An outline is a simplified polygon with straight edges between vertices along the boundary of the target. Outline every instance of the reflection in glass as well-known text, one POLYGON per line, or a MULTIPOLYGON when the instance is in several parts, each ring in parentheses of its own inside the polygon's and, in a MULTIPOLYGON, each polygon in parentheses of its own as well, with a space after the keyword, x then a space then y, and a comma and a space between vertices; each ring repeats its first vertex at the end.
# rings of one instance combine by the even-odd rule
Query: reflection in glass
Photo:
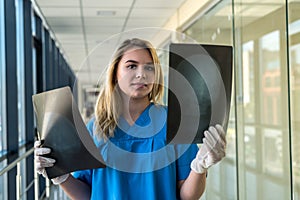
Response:
POLYGON ((265 128, 262 132, 264 136, 263 141, 263 165, 264 163, 263 169, 265 173, 271 174, 274 176, 282 176, 283 172, 283 164, 284 166, 283 159, 283 155, 282 146, 283 148, 282 139, 282 131, 278 130, 265 128))
MULTIPOLYGON (((190 27, 183 32, 194 40, 201 44, 215 44, 232 45, 232 10, 231 1, 226 0, 218 4, 210 10, 204 15, 200 18, 190 27)), ((184 39, 181 40, 184 41, 184 39)))
POLYGON ((255 94, 255 90, 254 85, 255 81, 254 68, 254 43, 255 42, 251 41, 244 44, 243 45, 242 57, 243 71, 243 94, 244 114, 244 119, 246 123, 254 123, 255 117, 255 98, 254 100, 255 94))
POLYGON ((287 75, 286 38, 286 25, 284 20, 286 13, 285 1, 281 0, 277 0, 276 3, 266 0, 258 1, 242 1, 234 1, 235 19, 235 31, 236 67, 239 78, 236 83, 238 88, 242 88, 241 92, 238 90, 243 96, 242 101, 242 106, 237 105, 237 124, 239 132, 238 136, 239 162, 239 198, 248 200, 257 199, 290 199, 290 171, 288 165, 290 156, 288 145, 289 140, 288 125, 287 121, 288 117, 288 103, 287 89, 288 87, 286 79, 287 75))
MULTIPOLYGON (((4 87, 5 89, 5 48, 4 46, 5 42, 4 35, 4 31, 0 31, 0 71, 0 117, 0 154, 5 149, 6 149, 4 142, 5 140, 6 142, 3 132, 4 134, 4 125, 3 127, 4 119, 4 112, 5 92, 4 87)), ((4 15, 3 17, 4 11, 4 1, 2 0, 0 0, 0 30, 4 30, 4 15)))
MULTIPOLYGON (((225 159, 219 164, 210 169, 207 182, 207 186, 205 194, 201 199, 237 199, 236 184, 237 184, 236 171, 236 134, 235 125, 236 121, 235 117, 234 96, 232 96, 232 104, 230 112, 229 121, 226 138, 228 143, 226 160, 225 159)), ((226 0, 216 5, 202 16, 184 32, 189 37, 183 38, 182 37, 180 42, 190 42, 186 40, 191 38, 201 44, 233 45, 232 38, 232 2, 226 0)))
POLYGON ((246 126, 245 124, 244 131, 245 136, 244 134, 245 155, 245 161, 247 165, 248 166, 252 167, 256 167, 256 139, 255 128, 252 126, 246 126))
POLYGON ((292 136, 291 140, 292 144, 292 162, 293 175, 292 173, 293 179, 293 188, 295 200, 300 200, 300 103, 299 105, 300 99, 300 1, 298 0, 296 1, 288 1, 290 2, 288 6, 289 14, 289 44, 290 58, 289 56, 290 64, 290 89, 289 91, 291 104, 291 128, 292 136))
MULTIPOLYGON (((6 142, 5 127, 5 96, 6 98, 5 91, 5 46, 4 48, 5 42, 4 35, 4 31, 0 31, 0 157, 1 157, 6 149, 6 145, 5 140, 6 142)), ((7 199, 7 193, 6 195, 7 188, 7 184, 4 184, 7 177, 6 173, 5 175, 0 176, 0 199, 7 199)), ((0 30, 4 30, 4 0, 0 0, 0 30)), ((7 165, 6 160, 4 160, 0 162, 0 169, 2 169, 7 165)))
POLYGON ((261 58, 260 59, 261 91, 262 96, 261 101, 262 101, 261 108, 262 112, 261 113, 261 119, 264 124, 276 125, 280 125, 281 121, 281 86, 280 82, 281 78, 280 65, 280 36, 278 30, 267 34, 261 37, 259 41, 260 43, 260 50, 259 54, 261 58))
POLYGON ((19 141, 20 143, 25 141, 25 107, 24 109, 25 103, 25 96, 24 91, 25 93, 24 82, 24 32, 23 5, 23 1, 21 0, 15 0, 16 12, 16 28, 17 50, 17 72, 18 104, 18 119, 19 125, 18 123, 19 135, 19 141))
MULTIPOLYGON (((23 0, 15 0, 16 14, 16 24, 17 58, 17 77, 18 99, 18 135, 19 146, 23 145, 25 142, 25 87, 24 89, 25 83, 25 72, 24 49, 24 23, 23 4, 23 0)), ((26 163, 24 159, 21 163, 20 168, 22 176, 20 184, 21 190, 21 191, 25 191, 26 187, 26 163)), ((19 155, 20 155, 24 154, 26 149, 24 147, 23 149, 19 149, 19 155)), ((26 193, 22 193, 22 198, 26 199, 26 193)))

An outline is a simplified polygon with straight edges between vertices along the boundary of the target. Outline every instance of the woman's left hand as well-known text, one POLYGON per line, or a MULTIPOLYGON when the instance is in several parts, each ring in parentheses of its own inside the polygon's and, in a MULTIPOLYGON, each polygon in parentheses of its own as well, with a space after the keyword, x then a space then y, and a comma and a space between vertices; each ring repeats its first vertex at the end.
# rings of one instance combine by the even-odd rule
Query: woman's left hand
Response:
POLYGON ((226 148, 226 139, 225 132, 222 126, 217 124, 216 126, 210 126, 208 130, 204 132, 205 137, 203 140, 203 144, 199 150, 197 154, 195 159, 192 161, 191 165, 191 169, 197 173, 201 174, 206 172, 208 168, 222 160, 222 158, 224 158, 226 154, 225 152, 226 148))

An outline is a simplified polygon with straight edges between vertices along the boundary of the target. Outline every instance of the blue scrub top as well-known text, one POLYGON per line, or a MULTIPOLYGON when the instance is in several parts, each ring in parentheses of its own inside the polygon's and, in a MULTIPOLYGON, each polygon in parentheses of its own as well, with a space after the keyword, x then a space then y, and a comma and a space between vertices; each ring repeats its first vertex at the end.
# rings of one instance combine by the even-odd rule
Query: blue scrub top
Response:
POLYGON ((107 166, 106 168, 102 168, 78 171, 74 172, 73 176, 85 182, 91 186, 91 199, 118 200, 141 200, 169 200, 179 199, 177 187, 177 181, 187 179, 190 172, 190 163, 195 158, 198 148, 196 144, 188 145, 175 145, 167 144, 166 139, 166 116, 167 111, 165 107, 156 105, 151 103, 143 112, 137 120, 134 125, 130 126, 121 116, 113 136, 107 141, 98 138, 94 133, 94 118, 86 125, 107 166))

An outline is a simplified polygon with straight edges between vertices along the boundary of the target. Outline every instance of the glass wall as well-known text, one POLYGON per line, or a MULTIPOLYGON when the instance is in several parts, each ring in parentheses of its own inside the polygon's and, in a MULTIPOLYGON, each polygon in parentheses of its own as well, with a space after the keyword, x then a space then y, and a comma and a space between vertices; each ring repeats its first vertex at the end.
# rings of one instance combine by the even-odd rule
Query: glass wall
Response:
POLYGON ((285 1, 251 1, 246 1, 234 1, 234 8, 235 21, 234 34, 234 38, 236 50, 236 75, 242 77, 236 81, 237 95, 243 97, 237 103, 237 122, 239 163, 238 161, 239 177, 238 181, 239 187, 239 197, 242 199, 291 199, 290 170, 289 116, 288 97, 288 71, 286 27, 286 6, 285 1))
POLYGON ((24 91, 25 93, 24 86, 24 69, 24 26, 23 21, 24 23, 23 12, 23 0, 15 0, 16 12, 16 28, 17 50, 17 69, 18 99, 18 114, 19 128, 18 126, 19 132, 19 142, 21 143, 25 141, 25 107, 24 91))
MULTIPOLYGON (((43 86, 51 85, 45 80, 56 75, 53 70, 45 72, 42 65, 44 60, 51 58, 55 61, 45 67, 60 71, 60 80, 50 87, 74 86, 75 75, 59 50, 55 45, 52 46, 56 53, 57 59, 53 59, 53 53, 48 52, 42 55, 42 49, 48 41, 54 44, 49 32, 43 25, 43 21, 33 13, 31 2, 30 0, 18 0, 8 1, 0 0, 0 85, 0 169, 2 174, 0 177, 0 199, 33 199, 34 194, 33 185, 34 176, 33 155, 29 156, 20 162, 20 167, 14 167, 7 172, 2 170, 8 164, 13 162, 26 152, 32 148, 35 135, 35 130, 32 103, 32 94, 36 93, 37 89, 41 92, 45 91, 43 86), (42 30, 48 34, 49 38, 47 42, 43 41, 41 35, 42 30), (32 32, 32 20, 38 23, 34 23, 34 38, 32 32), (43 80, 43 75, 48 78, 43 80)), ((44 182, 40 181, 40 195, 42 195, 45 188, 44 182)))
MULTIPOLYGON (((5 42, 4 35, 4 31, 0 31, 0 159, 5 153, 6 147, 6 142, 5 144, 6 139, 5 128, 5 79, 5 52, 4 48, 5 48, 4 44, 5 42)), ((7 190, 6 185, 4 182, 6 178, 6 175, 2 175, 4 176, 0 176, 0 199, 7 199, 7 197, 4 191, 6 191, 7 190)), ((4 30, 4 0, 0 0, 0 30, 4 30)), ((1 158, 0 163, 0 169, 2 169, 6 164, 6 160, 1 158)))
POLYGON ((231 115, 227 137, 228 142, 227 157, 222 163, 214 167, 209 171, 207 189, 203 199, 286 199, 300 200, 300 116, 300 34, 300 1, 270 0, 255 1, 251 0, 239 0, 235 1, 221 1, 215 6, 200 17, 197 21, 187 28, 184 32, 201 43, 234 45, 234 89, 235 93, 232 99, 231 115))
MULTIPOLYGON (((5 99, 5 66, 5 54, 4 45, 5 41, 4 36, 4 31, 0 31, 0 76, 0 139, 1 137, 0 144, 0 152, 1 152, 6 149, 6 145, 5 145, 4 141, 6 141, 4 137, 6 135, 2 133, 5 131, 4 130, 4 126, 3 122, 4 122, 3 116, 4 118, 5 99)), ((2 0, 0 0, 0 29, 3 30, 4 30, 4 1, 2 0)))
MULTIPOLYGON (((227 131, 227 139, 228 145, 226 158, 219 164, 213 167, 209 170, 207 182, 207 188, 205 193, 201 199, 212 199, 216 200, 229 199, 237 199, 237 176, 236 163, 237 159, 236 148, 235 142, 236 142, 235 120, 234 93, 234 89, 232 89, 231 108, 229 123, 227 131)), ((222 1, 215 6, 201 17, 193 24, 189 28, 184 31, 184 33, 201 44, 212 44, 233 46, 233 34, 232 2, 230 1, 222 1)))
MULTIPOLYGON (((15 0, 16 14, 16 34, 17 56, 17 77, 18 99, 18 139, 20 148, 19 149, 19 155, 25 154, 26 150, 23 145, 26 144, 25 125, 25 88, 25 62, 24 58, 25 54, 24 49, 24 9, 23 0, 15 0)), ((26 191, 26 161, 25 159, 21 161, 20 169, 21 177, 20 184, 21 191, 26 191)), ((26 193, 22 193, 22 198, 26 199, 26 193)))
POLYGON ((293 183, 293 195, 295 200, 300 200, 300 111, 300 75, 300 1, 298 0, 296 1, 289 1, 288 7, 289 13, 288 19, 289 53, 289 64, 290 66, 289 71, 290 89, 289 87, 290 96, 289 94, 290 99, 291 109, 290 107, 291 119, 291 127, 292 159, 293 183))

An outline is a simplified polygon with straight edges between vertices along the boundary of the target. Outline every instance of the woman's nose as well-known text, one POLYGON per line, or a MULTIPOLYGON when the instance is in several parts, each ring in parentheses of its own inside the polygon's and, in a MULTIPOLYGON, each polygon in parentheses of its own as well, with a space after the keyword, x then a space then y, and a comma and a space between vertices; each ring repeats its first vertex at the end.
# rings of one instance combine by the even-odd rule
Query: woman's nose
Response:
POLYGON ((144 70, 142 69, 138 69, 136 72, 136 78, 146 78, 146 75, 144 70))

